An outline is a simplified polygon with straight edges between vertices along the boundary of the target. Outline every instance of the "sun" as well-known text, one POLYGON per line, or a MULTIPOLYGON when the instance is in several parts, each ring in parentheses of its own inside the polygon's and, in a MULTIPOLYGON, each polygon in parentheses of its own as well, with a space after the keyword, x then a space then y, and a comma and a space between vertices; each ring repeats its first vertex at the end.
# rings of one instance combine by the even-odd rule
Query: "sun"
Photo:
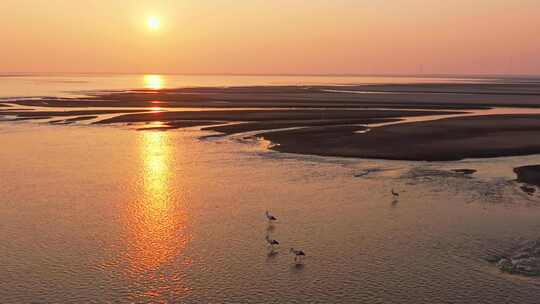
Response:
POLYGON ((149 17, 147 21, 147 25, 149 28, 154 30, 159 28, 160 24, 158 19, 154 17, 149 17))
POLYGON ((163 88, 164 84, 164 80, 162 76, 158 75, 144 75, 143 78, 144 86, 146 89, 159 90, 163 88))

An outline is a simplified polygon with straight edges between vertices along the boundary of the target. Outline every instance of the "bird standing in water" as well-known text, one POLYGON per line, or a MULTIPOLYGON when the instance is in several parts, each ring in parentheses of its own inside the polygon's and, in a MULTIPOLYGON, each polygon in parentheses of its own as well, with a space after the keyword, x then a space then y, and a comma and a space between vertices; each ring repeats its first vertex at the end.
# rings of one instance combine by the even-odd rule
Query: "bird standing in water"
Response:
POLYGON ((265 213, 266 217, 268 220, 268 221, 270 224, 278 220, 277 219, 277 218, 270 214, 268 210, 265 213))
POLYGON ((393 195, 394 199, 394 200, 398 200, 400 195, 399 194, 399 193, 394 191, 394 189, 391 189, 391 194, 393 195))
POLYGON ((267 242, 272 249, 273 250, 275 245, 279 245, 279 242, 277 240, 273 239, 270 238, 269 235, 266 235, 266 238, 265 238, 267 242))
POLYGON ((301 250, 295 250, 294 248, 290 248, 290 253, 294 254, 295 256, 295 261, 297 262, 302 261, 300 260, 306 256, 306 254, 301 250))

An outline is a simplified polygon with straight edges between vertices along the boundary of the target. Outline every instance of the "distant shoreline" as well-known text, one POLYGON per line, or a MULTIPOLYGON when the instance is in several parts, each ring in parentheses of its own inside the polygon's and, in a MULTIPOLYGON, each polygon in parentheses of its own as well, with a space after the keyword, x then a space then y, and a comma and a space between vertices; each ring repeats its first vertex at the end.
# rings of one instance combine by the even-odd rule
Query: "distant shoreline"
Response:
POLYGON ((355 73, 271 73, 228 73, 224 72, 208 73, 181 73, 159 72, 7 72, 0 73, 0 77, 33 76, 54 76, 101 75, 136 75, 191 76, 232 76, 277 77, 281 76, 286 77, 373 77, 418 78, 468 78, 473 79, 478 78, 499 79, 540 78, 540 74, 436 74, 395 74, 387 73, 377 74, 355 73))

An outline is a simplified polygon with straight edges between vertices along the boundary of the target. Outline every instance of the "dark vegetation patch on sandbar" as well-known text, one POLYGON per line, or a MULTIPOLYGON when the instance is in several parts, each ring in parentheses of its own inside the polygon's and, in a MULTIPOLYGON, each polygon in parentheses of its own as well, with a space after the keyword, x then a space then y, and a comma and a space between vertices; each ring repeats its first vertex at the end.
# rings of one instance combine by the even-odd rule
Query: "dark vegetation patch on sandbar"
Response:
POLYGON ((514 171, 517 175, 517 181, 520 182, 538 186, 540 186, 540 165, 532 165, 528 166, 525 166, 514 168, 514 171))

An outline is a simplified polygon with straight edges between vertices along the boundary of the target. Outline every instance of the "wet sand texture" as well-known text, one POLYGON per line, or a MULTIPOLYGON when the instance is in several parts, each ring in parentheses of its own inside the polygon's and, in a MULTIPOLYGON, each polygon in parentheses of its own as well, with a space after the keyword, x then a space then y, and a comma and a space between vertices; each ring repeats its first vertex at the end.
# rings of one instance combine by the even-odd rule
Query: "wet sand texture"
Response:
POLYGON ((223 133, 228 135, 246 132, 259 131, 263 132, 267 130, 289 128, 312 126, 350 125, 360 125, 391 122, 397 121, 400 119, 385 118, 387 119, 360 119, 356 120, 352 119, 345 119, 341 120, 337 119, 333 120, 287 120, 281 121, 259 122, 251 122, 219 126, 204 127, 203 130, 209 130, 223 133))
POLYGON ((387 126, 373 129, 369 132, 363 134, 353 133, 359 129, 351 126, 335 127, 316 127, 297 130, 275 132, 264 134, 264 138, 278 144, 273 149, 284 152, 333 156, 392 159, 398 160, 435 161, 447 161, 468 158, 478 158, 533 154, 540 153, 540 115, 492 115, 439 120, 387 126))
POLYGON ((517 274, 525 276, 535 277, 540 276, 540 241, 529 241, 522 244, 511 252, 500 258, 497 264, 498 268, 505 272, 513 274, 517 274))
POLYGON ((404 117, 431 115, 442 115, 455 113, 456 112, 434 111, 411 111, 389 110, 338 110, 332 109, 330 110, 235 110, 187 112, 177 111, 153 113, 142 113, 122 115, 98 122, 99 124, 120 123, 127 123, 157 121, 163 122, 185 120, 207 120, 237 122, 269 122, 286 121, 343 120, 378 119, 404 117))
POLYGON ((66 111, 30 111, 26 110, 24 111, 0 111, 0 116, 5 115, 17 115, 18 117, 32 119, 32 118, 49 117, 75 116, 90 116, 108 114, 136 113, 138 112, 151 111, 149 110, 88 110, 66 111))

